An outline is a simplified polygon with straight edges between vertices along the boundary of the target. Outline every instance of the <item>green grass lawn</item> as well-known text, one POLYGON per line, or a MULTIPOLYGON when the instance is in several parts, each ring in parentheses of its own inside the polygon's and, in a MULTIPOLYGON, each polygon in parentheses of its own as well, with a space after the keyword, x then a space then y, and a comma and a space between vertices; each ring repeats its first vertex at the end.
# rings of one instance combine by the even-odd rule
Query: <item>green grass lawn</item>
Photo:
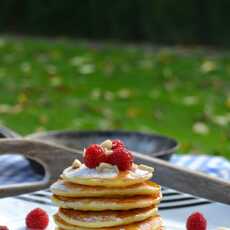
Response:
POLYGON ((108 44, 104 44, 98 47, 92 43, 67 41, 66 40, 50 41, 31 39, 1 38, 0 43, 0 118, 1 124, 9 127, 23 134, 46 130, 72 129, 76 130, 97 129, 120 129, 162 133, 177 138, 181 144, 180 151, 224 155, 230 158, 230 54, 210 56, 204 52, 191 52, 184 54, 163 49, 157 51, 147 52, 142 48, 138 48, 108 44))

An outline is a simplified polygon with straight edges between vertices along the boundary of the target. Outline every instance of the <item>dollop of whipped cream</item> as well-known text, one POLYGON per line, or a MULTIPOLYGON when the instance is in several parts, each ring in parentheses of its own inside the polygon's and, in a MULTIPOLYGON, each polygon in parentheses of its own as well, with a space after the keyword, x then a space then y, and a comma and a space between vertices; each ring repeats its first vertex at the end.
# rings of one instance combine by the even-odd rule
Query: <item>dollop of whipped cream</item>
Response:
MULTIPOLYGON (((120 173, 117 167, 117 166, 106 163, 101 163, 98 167, 94 168, 89 168, 84 164, 80 164, 82 165, 76 164, 80 167, 76 167, 74 163, 72 167, 70 167, 66 168, 63 172, 64 177, 69 178, 78 178, 76 177, 85 178, 91 178, 108 179, 117 177, 120 173)), ((144 165, 139 165, 133 164, 132 170, 128 170, 125 174, 127 179, 128 178, 132 179, 144 177, 152 174, 154 170, 154 169, 148 166, 144 165)))
POLYGON ((154 168, 144 165, 143 164, 139 165, 133 164, 133 166, 131 170, 129 170, 128 177, 131 178, 137 178, 144 177, 149 174, 152 174, 154 172, 154 168))
POLYGON ((104 164, 100 164, 97 168, 88 168, 85 164, 81 164, 81 166, 77 168, 74 168, 70 167, 64 170, 63 174, 69 177, 75 177, 94 178, 112 178, 118 176, 119 172, 116 166, 111 165, 109 168, 107 163, 106 166, 104 162, 104 164), (103 166, 100 166, 101 165, 103 166))

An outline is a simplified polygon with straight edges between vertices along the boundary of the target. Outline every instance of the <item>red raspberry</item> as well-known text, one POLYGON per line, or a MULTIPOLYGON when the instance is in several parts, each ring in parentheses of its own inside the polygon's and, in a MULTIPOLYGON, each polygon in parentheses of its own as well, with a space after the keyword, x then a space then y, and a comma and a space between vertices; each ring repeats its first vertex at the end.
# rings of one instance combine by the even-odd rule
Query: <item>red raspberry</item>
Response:
POLYGON ((0 230, 9 230, 7 226, 0 226, 0 230))
POLYGON ((118 148, 114 149, 112 154, 108 155, 107 162, 113 165, 116 165, 119 169, 119 170, 123 171, 131 169, 133 161, 133 157, 132 155, 127 149, 123 148, 118 148))
POLYGON ((102 162, 106 162, 106 155, 103 149, 100 145, 96 144, 93 144, 86 148, 84 157, 84 161, 85 165, 89 168, 95 168, 102 162))
POLYGON ((207 228, 207 222, 205 218, 201 213, 197 212, 196 212, 192 214, 188 217, 186 225, 187 230, 206 230, 207 228))
POLYGON ((120 148, 124 148, 124 144, 121 140, 117 139, 113 140, 112 141, 112 149, 120 148))
POLYGON ((49 222, 49 218, 47 214, 44 210, 40 208, 35 208, 37 209, 34 209, 30 212, 29 213, 26 217, 26 225, 28 229, 35 230, 43 230, 47 227, 49 222))

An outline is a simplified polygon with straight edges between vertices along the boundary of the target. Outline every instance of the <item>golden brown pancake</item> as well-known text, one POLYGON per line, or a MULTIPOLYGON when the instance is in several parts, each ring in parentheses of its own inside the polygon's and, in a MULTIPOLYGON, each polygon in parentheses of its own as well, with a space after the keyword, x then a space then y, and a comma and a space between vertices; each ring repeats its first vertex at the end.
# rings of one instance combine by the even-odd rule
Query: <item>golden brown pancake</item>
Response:
POLYGON ((78 184, 92 186, 115 187, 125 187, 136 184, 142 183, 152 177, 152 171, 149 170, 142 165, 135 165, 135 167, 131 170, 123 171, 119 171, 117 175, 116 172, 109 173, 105 172, 99 172, 95 169, 90 169, 83 165, 81 167, 76 169, 71 167, 68 168, 63 171, 62 178, 66 181, 78 184))
POLYGON ((98 186, 91 186, 76 184, 64 181, 65 180, 60 179, 52 185, 51 188, 52 193, 53 193, 60 196, 71 197, 108 197, 125 196, 146 195, 153 195, 157 193, 161 190, 161 187, 157 184, 153 182, 149 181, 148 181, 141 183, 121 188, 123 189, 117 188, 113 188, 98 186))
POLYGON ((139 208, 143 208, 159 204, 159 203, 161 199, 161 193, 159 192, 160 193, 153 195, 155 196, 147 196, 143 195, 128 197, 105 198, 101 197, 102 198, 76 198, 68 197, 53 195, 52 198, 53 203, 62 208, 79 210, 86 211, 93 211, 114 210, 126 210, 139 208))
POLYGON ((78 198, 68 197, 53 195, 52 198, 53 203, 57 205, 58 207, 78 210, 87 211, 93 211, 114 210, 126 210, 138 208, 144 208, 159 204, 161 199, 161 193, 159 192, 160 193, 153 195, 155 196, 140 196, 122 197, 110 198, 112 197, 102 198, 104 197, 98 198, 99 197, 95 198, 96 197, 90 198, 78 198))
MULTIPOLYGON (((163 230, 163 224, 161 219, 158 215, 154 217, 151 217, 143 221, 137 222, 132 224, 124 225, 113 227, 108 227, 98 228, 98 230, 100 229, 101 230, 163 230)), ((62 230, 60 229, 67 230, 91 230, 94 228, 87 228, 69 224, 66 222, 56 214, 55 216, 54 214, 54 220, 56 224, 59 228, 57 229, 62 230)))
POLYGON ((62 219, 69 224, 74 225, 81 226, 79 227, 93 228, 110 227, 122 225, 126 225, 132 223, 139 222, 149 218, 157 215, 157 207, 154 206, 152 207, 135 209, 122 211, 99 211, 101 212, 95 211, 79 211, 70 209, 66 209, 60 208, 58 212, 58 214, 61 218, 62 219))

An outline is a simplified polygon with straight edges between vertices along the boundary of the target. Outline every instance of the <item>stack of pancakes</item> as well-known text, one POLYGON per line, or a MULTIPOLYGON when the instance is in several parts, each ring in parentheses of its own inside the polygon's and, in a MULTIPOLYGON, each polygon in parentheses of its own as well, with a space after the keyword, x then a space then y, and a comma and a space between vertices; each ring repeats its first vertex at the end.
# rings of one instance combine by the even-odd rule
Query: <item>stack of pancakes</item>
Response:
POLYGON ((53 216, 58 230, 84 230, 89 229, 124 230, 128 229, 155 230, 163 230, 162 221, 158 213, 157 207, 161 199, 161 187, 155 183, 148 181, 152 176, 152 172, 148 167, 141 165, 135 165, 132 170, 121 172, 117 172, 99 171, 95 169, 89 169, 83 164, 78 167, 70 167, 65 169, 60 179, 50 187, 53 194, 52 200, 59 208, 58 212, 53 216))

